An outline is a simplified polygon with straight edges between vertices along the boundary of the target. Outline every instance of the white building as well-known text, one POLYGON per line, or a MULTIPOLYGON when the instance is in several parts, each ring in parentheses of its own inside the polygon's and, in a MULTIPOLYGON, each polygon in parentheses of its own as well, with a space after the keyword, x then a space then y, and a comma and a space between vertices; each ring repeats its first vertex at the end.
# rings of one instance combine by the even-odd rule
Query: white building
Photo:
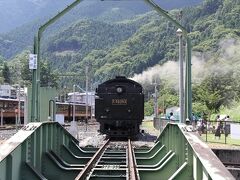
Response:
POLYGON ((13 87, 9 85, 0 85, 0 97, 9 98, 15 98, 13 99, 17 98, 17 90, 13 87))
POLYGON ((90 92, 86 93, 86 92, 83 93, 77 92, 73 93, 68 93, 68 101, 70 102, 74 102, 82 104, 86 104, 86 100, 87 102, 87 103, 89 106, 94 105, 95 105, 95 92, 90 92))
POLYGON ((75 92, 76 93, 71 92, 73 93, 68 93, 68 102, 74 102, 79 104, 83 104, 86 105, 91 106, 91 108, 93 116, 94 116, 95 108, 95 92, 87 92, 89 93, 83 92, 85 93, 75 92))

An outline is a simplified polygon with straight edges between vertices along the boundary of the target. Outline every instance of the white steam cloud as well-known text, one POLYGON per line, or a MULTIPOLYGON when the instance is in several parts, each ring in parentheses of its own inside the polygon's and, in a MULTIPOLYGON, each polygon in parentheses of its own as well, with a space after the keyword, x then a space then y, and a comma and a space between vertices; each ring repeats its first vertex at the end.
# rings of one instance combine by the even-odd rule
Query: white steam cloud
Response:
POLYGON ((161 65, 157 65, 148 69, 141 74, 135 75, 134 76, 132 79, 138 82, 142 83, 147 82, 151 83, 154 82, 155 78, 158 77, 161 79, 167 79, 171 85, 175 85, 178 78, 178 63, 173 61, 169 61, 161 65))
MULTIPOLYGON (((210 52, 202 53, 194 52, 192 58, 192 84, 198 84, 208 75, 212 73, 220 73, 224 74, 231 70, 235 67, 239 72, 240 77, 240 41, 233 39, 228 39, 226 40, 222 40, 219 44, 220 49, 218 51, 220 55, 216 58, 210 52)), ((176 89, 178 89, 179 73, 179 63, 174 61, 169 61, 161 65, 157 65, 153 67, 149 68, 141 74, 135 74, 132 79, 142 84, 146 83, 146 82, 150 83, 154 82, 155 78, 157 77, 168 81, 170 85, 176 89)), ((185 68, 184 70, 184 77, 185 75, 185 68)), ((185 67, 185 62, 184 65, 185 67)))

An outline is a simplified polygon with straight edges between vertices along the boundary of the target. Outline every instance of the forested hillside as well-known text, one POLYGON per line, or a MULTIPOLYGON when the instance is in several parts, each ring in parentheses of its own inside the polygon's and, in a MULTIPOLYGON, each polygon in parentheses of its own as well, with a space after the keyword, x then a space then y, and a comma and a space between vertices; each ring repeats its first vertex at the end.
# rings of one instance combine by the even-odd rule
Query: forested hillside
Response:
MULTIPOLYGON (((151 22, 154 17, 150 18, 150 15, 146 15, 140 16, 132 20, 113 24, 111 24, 89 20, 81 21, 70 27, 61 32, 55 36, 48 39, 47 47, 44 47, 44 56, 45 56, 52 60, 50 62, 53 66, 60 70, 79 72, 81 74, 84 68, 77 68, 85 66, 86 61, 92 65, 93 70, 102 66, 107 62, 104 60, 98 60, 98 58, 104 57, 108 54, 110 55, 112 50, 120 47, 131 39, 140 28, 145 24, 151 22), (66 69, 66 64, 68 65, 66 69)), ((125 61, 127 57, 124 57, 124 54, 128 55, 128 52, 131 51, 131 47, 124 52, 118 55, 119 61, 125 61)), ((142 42, 136 42, 136 45, 138 45, 142 42)), ((114 62, 112 64, 114 67, 114 62)))
POLYGON ((57 35, 52 37, 47 40, 47 45, 43 51, 45 56, 51 59, 51 63, 60 70, 72 67, 63 63, 64 62, 68 63, 71 61, 76 63, 85 57, 89 53, 93 50, 102 49, 109 49, 113 46, 119 44, 133 35, 137 28, 136 26, 123 24, 110 24, 102 22, 90 20, 83 20, 78 22, 70 27, 57 34, 57 35), (69 60, 68 57, 71 57, 72 60, 69 60), (63 62, 60 65, 59 61, 63 62))

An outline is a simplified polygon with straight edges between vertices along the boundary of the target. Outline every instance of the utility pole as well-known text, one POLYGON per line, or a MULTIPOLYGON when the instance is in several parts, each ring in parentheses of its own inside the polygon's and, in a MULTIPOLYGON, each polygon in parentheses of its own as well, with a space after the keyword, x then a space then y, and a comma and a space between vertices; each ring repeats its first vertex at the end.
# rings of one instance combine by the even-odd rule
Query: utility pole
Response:
POLYGON ((158 118, 158 96, 157 85, 156 80, 154 84, 155 88, 154 99, 154 106, 155 118, 158 118))
POLYGON ((21 79, 20 80, 21 76, 21 72, 20 65, 21 63, 19 59, 19 64, 17 68, 18 80, 18 84, 17 89, 18 89, 17 93, 18 97, 17 95, 18 99, 18 109, 17 114, 18 118, 16 119, 17 121, 16 125, 19 126, 21 123, 21 87, 20 83, 21 79))
POLYGON ((75 114, 76 116, 75 111, 76 96, 75 98, 76 85, 74 83, 73 88, 73 121, 72 119, 69 131, 74 137, 78 139, 78 126, 76 121, 75 120, 75 114))
POLYGON ((1 126, 3 126, 3 113, 4 111, 1 107, 1 126))
POLYGON ((88 116, 88 64, 86 64, 86 130, 87 130, 88 116))
POLYGON ((90 79, 90 93, 91 91, 90 98, 90 105, 91 109, 90 113, 91 111, 90 117, 92 121, 93 107, 93 102, 92 104, 93 96, 94 98, 92 91, 93 93, 93 86, 92 88, 93 82, 92 84, 92 79, 90 79))
POLYGON ((75 121, 75 108, 76 110, 75 105, 76 99, 75 94, 75 90, 76 92, 75 87, 75 83, 73 86, 73 121, 75 121))
POLYGON ((18 125, 22 124, 21 123, 21 88, 20 83, 19 81, 18 88, 18 125))
POLYGON ((180 29, 178 29, 176 33, 179 38, 179 109, 180 107, 179 117, 180 123, 185 123, 184 120, 185 122, 184 113, 184 90, 183 85, 184 87, 183 68, 183 45, 182 34, 182 30, 180 29))

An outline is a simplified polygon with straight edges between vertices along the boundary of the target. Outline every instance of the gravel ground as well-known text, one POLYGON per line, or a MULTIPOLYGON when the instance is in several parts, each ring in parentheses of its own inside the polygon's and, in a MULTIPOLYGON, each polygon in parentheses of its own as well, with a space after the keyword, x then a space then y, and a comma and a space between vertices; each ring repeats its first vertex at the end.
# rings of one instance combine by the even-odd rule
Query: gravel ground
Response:
POLYGON ((0 130, 0 144, 4 142, 4 141, 8 139, 16 133, 18 131, 15 129, 9 129, 7 130, 0 130))
POLYGON ((99 124, 98 123, 87 125, 84 123, 83 123, 78 126, 78 134, 77 139, 78 139, 80 143, 79 144, 80 147, 91 146, 95 147, 99 147, 104 144, 106 136, 106 135, 101 134, 98 132, 99 126, 99 124))
MULTIPOLYGON (((98 132, 99 126, 100 125, 96 122, 89 122, 88 126, 85 123, 81 122, 76 123, 75 121, 75 124, 67 124, 65 127, 73 136, 79 140, 79 145, 82 147, 88 146, 99 147, 103 144, 104 144, 106 137, 106 135, 101 134, 98 132)), ((144 130, 144 133, 140 133, 137 137, 137 138, 138 139, 133 141, 133 146, 136 147, 146 146, 149 147, 153 146, 156 139, 158 135, 158 131, 155 131, 152 129, 141 127, 142 130, 144 130)), ((0 130, 0 144, 11 137, 12 136, 17 132, 16 129, 10 129, 8 130, 0 130)))
MULTIPOLYGON (((105 143, 106 135, 98 133, 99 125, 100 124, 96 123, 96 122, 86 126, 86 124, 84 123, 78 123, 77 129, 75 128, 68 127, 69 132, 80 141, 79 145, 82 147, 88 146, 99 147, 105 143)), ((137 137, 136 140, 133 141, 133 146, 136 147, 142 147, 140 146, 150 147, 154 145, 154 141, 157 139, 159 132, 157 131, 153 131, 147 128, 143 128, 143 127, 140 129, 144 130, 144 133, 140 133, 137 137)), ((72 124, 72 126, 76 127, 77 126, 72 124)), ((120 141, 119 144, 121 144, 120 141)))

